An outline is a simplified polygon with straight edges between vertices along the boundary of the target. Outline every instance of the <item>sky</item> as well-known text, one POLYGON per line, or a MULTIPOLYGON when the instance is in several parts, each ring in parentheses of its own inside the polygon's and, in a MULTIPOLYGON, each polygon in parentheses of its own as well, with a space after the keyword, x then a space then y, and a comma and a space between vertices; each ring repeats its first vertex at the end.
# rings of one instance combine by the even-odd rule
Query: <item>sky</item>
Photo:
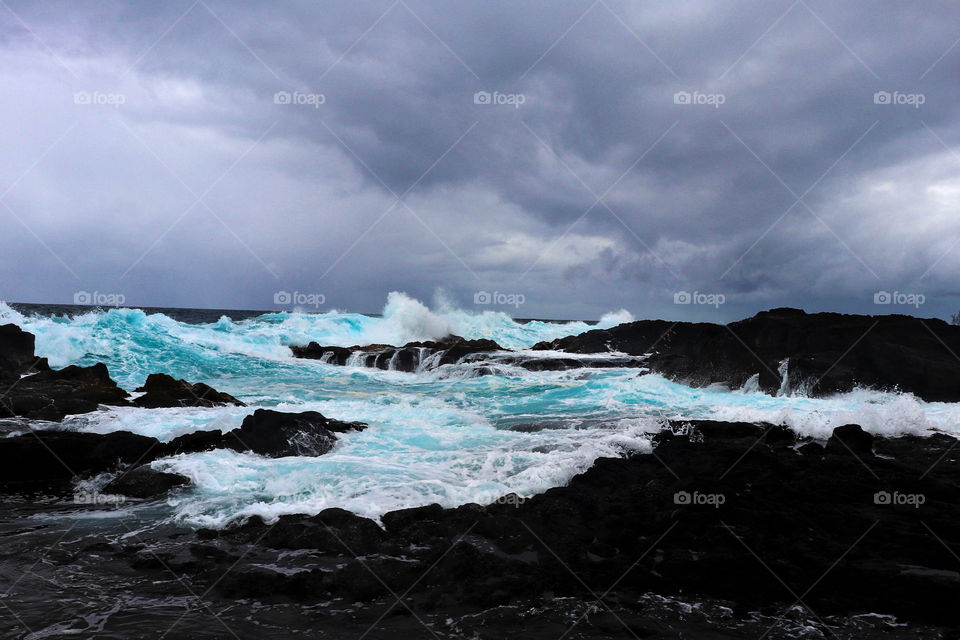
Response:
POLYGON ((467 310, 501 310, 518 317, 593 319, 621 307, 642 318, 730 321, 773 307, 948 318, 960 305, 960 6, 955 1, 842 3, 814 0, 739 2, 472 2, 221 2, 210 0, 137 3, 0 1, 0 300, 220 308, 380 311, 389 291, 402 291, 428 303, 440 298, 467 310))

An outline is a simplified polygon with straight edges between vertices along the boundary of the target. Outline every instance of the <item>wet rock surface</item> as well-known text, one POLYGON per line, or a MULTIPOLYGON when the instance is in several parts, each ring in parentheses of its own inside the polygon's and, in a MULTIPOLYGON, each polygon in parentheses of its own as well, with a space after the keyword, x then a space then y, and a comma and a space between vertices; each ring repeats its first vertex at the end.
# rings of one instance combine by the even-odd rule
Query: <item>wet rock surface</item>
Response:
POLYGON ((486 339, 470 340, 452 335, 437 341, 411 342, 399 347, 388 345, 373 345, 348 347, 329 347, 313 342, 305 346, 292 346, 291 350, 295 357, 321 360, 330 364, 345 365, 353 358, 358 365, 367 367, 412 372, 429 360, 432 367, 456 363, 466 356, 473 354, 503 351, 502 347, 494 341, 486 339))
POLYGON ((35 337, 12 324, 0 326, 0 386, 2 393, 0 400, 0 417, 22 417, 41 420, 58 421, 67 415, 86 413, 96 410, 101 404, 128 405, 128 394, 111 379, 105 365, 99 364, 87 367, 69 366, 60 370, 51 369, 46 358, 35 357, 35 337))
POLYGON ((960 353, 960 328, 938 319, 924 319, 901 315, 867 316, 826 313, 808 314, 798 309, 774 309, 728 325, 647 320, 623 324, 610 329, 598 329, 533 346, 538 350, 560 350, 575 353, 600 353, 616 351, 639 356, 650 354, 645 366, 672 379, 699 387, 718 382, 737 389, 757 374, 759 390, 776 394, 783 381, 779 366, 786 358, 789 389, 803 388, 810 395, 823 395, 850 390, 858 386, 907 391, 929 401, 960 401, 960 360, 953 354, 960 353))
MULTIPOLYGON (((854 425, 838 428, 825 446, 797 439, 785 427, 698 421, 677 424, 656 438, 654 453, 600 460, 565 486, 528 499, 513 496, 488 506, 466 505, 451 510, 435 505, 387 513, 379 524, 336 508, 311 516, 286 515, 271 525, 256 517, 220 530, 201 530, 194 537, 205 562, 181 565, 192 579, 230 598, 279 596, 306 603, 341 598, 346 602, 389 603, 393 594, 409 591, 405 602, 422 612, 486 611, 530 598, 537 602, 590 601, 592 594, 606 594, 591 619, 595 626, 608 605, 619 611, 651 592, 666 597, 725 601, 734 619, 762 610, 773 625, 785 624, 801 610, 812 625, 832 616, 887 614, 914 625, 955 628, 954 604, 960 596, 960 570, 954 552, 960 545, 960 523, 955 515, 960 496, 960 449, 950 437, 874 439, 854 425), (283 554, 305 553, 313 562, 298 562, 294 573, 264 567, 283 554)), ((638 607, 637 628, 657 634, 658 625, 638 607)), ((631 636, 609 615, 612 636, 631 636)))
MULTIPOLYGON (((48 430, 34 430, 29 433, 0 439, 0 490, 15 491, 41 487, 61 491, 76 479, 134 465, 141 465, 171 455, 201 452, 221 448, 273 457, 296 455, 317 456, 328 452, 334 446, 338 433, 367 428, 364 423, 334 421, 316 412, 288 413, 265 410, 259 410, 246 417, 240 427, 223 433, 219 430, 202 431, 184 435, 166 443, 153 438, 122 431, 103 434, 48 430)), ((123 495, 142 497, 125 491, 142 492, 135 483, 140 478, 146 487, 157 487, 170 480, 142 470, 139 476, 124 475, 123 495)))
POLYGON ((137 406, 148 408, 185 407, 193 406, 206 407, 229 405, 246 406, 242 402, 228 394, 220 392, 203 383, 191 384, 183 380, 179 380, 162 373, 156 373, 148 376, 144 386, 135 390, 144 393, 133 401, 137 406))
POLYGON ((106 484, 101 491, 105 494, 118 495, 141 499, 147 499, 165 495, 169 490, 190 484, 189 478, 181 475, 154 470, 148 466, 139 466, 123 474, 106 484))
MULTIPOLYGON (((49 539, 52 550, 38 568, 46 582, 27 577, 17 590, 35 588, 49 598, 51 577, 82 574, 109 589, 135 590, 138 600, 104 613, 118 638, 131 631, 134 620, 176 627, 170 637, 215 637, 225 630, 205 609, 210 606, 239 637, 254 637, 265 629, 311 628, 324 637, 346 637, 538 638, 748 638, 757 637, 956 638, 955 604, 960 596, 960 526, 955 515, 960 495, 960 448, 950 436, 874 438, 855 425, 840 426, 826 442, 798 439, 785 428, 760 423, 675 422, 656 438, 654 452, 601 460, 566 485, 527 499, 512 495, 486 506, 468 504, 451 510, 434 505, 386 513, 379 523, 336 508, 313 515, 286 515, 271 524, 254 517, 221 529, 144 529, 133 513, 114 520, 117 534, 65 532, 22 520, 0 527, 10 553, 1 562, 20 562, 22 540, 49 539), (169 608, 170 599, 185 598, 184 604, 169 608)), ((57 588, 68 594, 75 581, 61 579, 57 588)))
POLYGON ((329 347, 313 342, 306 346, 292 346, 294 357, 320 360, 326 363, 344 366, 351 365, 408 372, 433 369, 446 365, 461 364, 474 365, 476 375, 490 375, 498 365, 516 366, 533 371, 549 371, 588 368, 634 368, 643 366, 643 359, 630 356, 616 357, 592 357, 559 355, 547 357, 520 353, 505 349, 492 340, 466 340, 458 336, 449 336, 439 341, 414 342, 398 347, 387 345, 376 345, 345 347, 329 347))
POLYGON ((72 365, 58 370, 51 369, 46 358, 35 357, 35 337, 12 324, 0 325, 0 418, 15 417, 60 422, 65 416, 93 412, 101 406, 135 406, 150 408, 192 406, 209 407, 230 404, 243 406, 242 402, 226 393, 219 392, 203 383, 191 384, 164 374, 151 374, 143 387, 136 390, 144 393, 131 402, 129 393, 120 387, 110 377, 107 367, 101 363, 85 367, 72 365))

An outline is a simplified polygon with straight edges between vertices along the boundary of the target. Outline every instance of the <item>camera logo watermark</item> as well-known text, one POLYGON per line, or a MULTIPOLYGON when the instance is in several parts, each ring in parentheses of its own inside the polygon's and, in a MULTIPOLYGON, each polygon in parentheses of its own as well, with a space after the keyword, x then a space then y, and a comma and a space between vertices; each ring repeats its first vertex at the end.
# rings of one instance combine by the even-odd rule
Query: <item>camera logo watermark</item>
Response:
POLYGON ((110 106, 117 108, 126 103, 126 98, 125 94, 94 91, 95 92, 81 91, 73 94, 73 103, 79 105, 93 105, 110 106))
POLYGON ((78 291, 73 294, 74 305, 97 306, 105 307, 110 306, 118 307, 125 304, 125 295, 121 293, 103 293, 96 291, 92 292, 82 291, 78 291))
POLYGON ((286 306, 314 306, 316 309, 325 304, 325 295, 320 293, 304 293, 297 291, 292 293, 285 291, 279 291, 274 293, 273 299, 275 305, 286 306))
POLYGON ((918 308, 925 303, 926 299, 924 294, 916 293, 908 293, 896 291, 890 292, 881 290, 875 293, 873 297, 873 301, 875 305, 897 305, 912 306, 918 308))
POLYGON ((474 304, 479 305, 497 305, 504 306, 509 305, 518 308, 525 303, 525 295, 521 293, 507 293, 496 291, 491 293, 487 291, 478 291, 474 293, 474 304))
POLYGON ((485 91, 479 91, 473 94, 473 102, 477 105, 505 105, 512 106, 517 109, 526 102, 526 98, 525 94, 519 93, 502 93, 498 91, 491 92, 485 91))
POLYGON ((900 105, 911 106, 917 109, 926 102, 925 94, 919 93, 904 93, 897 91, 890 92, 881 90, 874 93, 873 98, 874 104, 881 105, 900 105))
POLYGON ((126 502, 126 496, 118 495, 101 494, 96 492, 79 491, 74 493, 73 498, 73 503, 77 505, 87 505, 110 506, 118 507, 126 502))
POLYGON ((279 91, 274 94, 273 99, 274 104, 283 105, 300 105, 311 106, 316 109, 326 102, 325 94, 319 93, 309 93, 297 91, 290 92, 286 91, 279 91))
POLYGON ((874 494, 874 504, 884 506, 911 506, 914 508, 918 508, 926 502, 926 498, 924 494, 906 494, 895 491, 893 492, 881 491, 874 494))
POLYGON ((720 93, 708 93, 697 91, 690 92, 686 91, 680 91, 673 94, 673 103, 679 105, 705 105, 712 106, 717 109, 726 102, 726 98, 724 94, 720 93))
POLYGON ((676 505, 691 506, 710 506, 717 508, 726 503, 726 498, 724 494, 720 493, 702 493, 695 491, 691 493, 686 491, 679 491, 674 494, 674 502, 676 505))
POLYGON ((674 304, 683 305, 698 305, 713 306, 717 308, 725 303, 726 299, 725 295, 721 293, 707 293, 696 291, 691 293, 687 291, 678 291, 673 294, 674 304))

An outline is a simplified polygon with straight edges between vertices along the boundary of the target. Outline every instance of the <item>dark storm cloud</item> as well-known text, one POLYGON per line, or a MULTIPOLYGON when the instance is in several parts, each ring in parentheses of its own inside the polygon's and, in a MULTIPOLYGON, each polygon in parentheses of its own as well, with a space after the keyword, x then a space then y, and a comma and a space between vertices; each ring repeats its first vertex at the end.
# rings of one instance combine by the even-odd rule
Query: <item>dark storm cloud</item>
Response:
POLYGON ((388 290, 398 288, 428 299, 441 288, 466 305, 476 290, 522 291, 529 303, 519 314, 593 317, 621 305, 642 316, 731 318, 781 304, 868 312, 913 311, 873 305, 877 290, 923 292, 925 315, 944 315, 959 304, 955 282, 960 260, 958 121, 960 9, 950 3, 845 5, 810 1, 737 3, 497 2, 432 3, 411 1, 390 3, 12 3, 0 8, 2 116, 11 126, 0 141, 3 199, 3 299, 63 300, 79 289, 123 290, 132 303, 263 308, 277 290, 323 291, 331 307, 378 310, 388 290), (724 292, 723 309, 673 305, 675 291, 724 292), (77 93, 122 96, 123 104, 74 104, 77 93), (275 104, 275 93, 322 97, 322 104, 275 104), (477 91, 522 104, 476 104, 477 91), (678 105, 677 93, 703 103, 678 105))

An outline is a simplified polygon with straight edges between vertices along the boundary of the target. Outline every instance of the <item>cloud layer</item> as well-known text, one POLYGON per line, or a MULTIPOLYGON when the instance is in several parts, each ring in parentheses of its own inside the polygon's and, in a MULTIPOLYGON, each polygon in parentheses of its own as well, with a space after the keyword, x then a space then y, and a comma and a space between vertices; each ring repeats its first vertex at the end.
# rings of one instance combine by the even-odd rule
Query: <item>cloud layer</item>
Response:
POLYGON ((772 306, 945 316, 960 306, 960 111, 960 7, 946 3, 922 7, 897 2, 839 5, 819 1, 719 3, 528 2, 232 3, 214 1, 116 4, 5 2, 0 8, 0 195, 0 299, 68 303, 77 291, 123 292, 129 304, 270 309, 277 290, 323 293, 327 307, 377 312, 391 289, 429 300, 438 290, 468 308, 478 290, 524 294, 522 316, 597 318, 608 309, 625 307, 639 317, 733 319, 772 306), (874 304, 880 291, 923 294, 924 306, 874 304), (724 305, 673 304, 680 291, 724 294, 724 305))

